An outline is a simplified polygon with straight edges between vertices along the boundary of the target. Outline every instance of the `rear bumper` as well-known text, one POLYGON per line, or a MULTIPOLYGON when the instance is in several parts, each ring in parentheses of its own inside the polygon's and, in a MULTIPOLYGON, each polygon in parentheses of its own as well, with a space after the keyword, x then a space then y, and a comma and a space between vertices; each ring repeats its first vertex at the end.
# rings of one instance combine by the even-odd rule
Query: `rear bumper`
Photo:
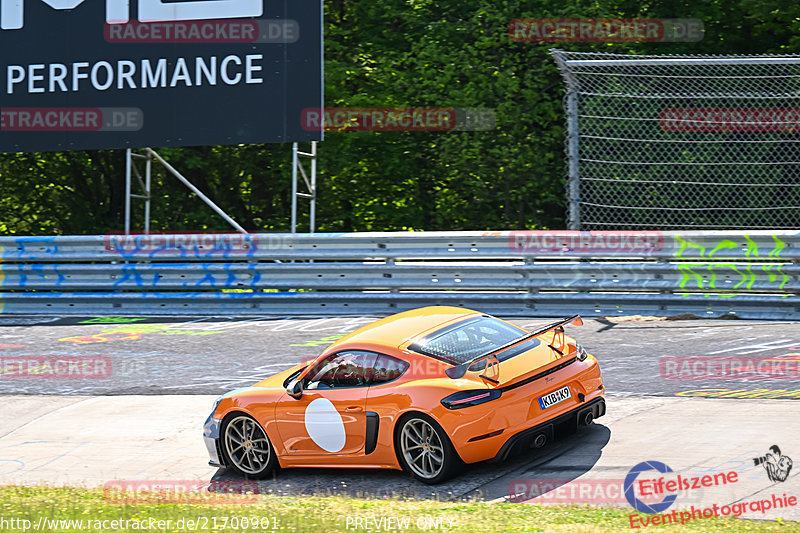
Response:
MULTIPOLYGON (((524 434, 540 426, 547 427, 548 423, 559 425, 552 421, 567 419, 571 416, 576 416, 588 406, 593 406, 604 393, 602 378, 597 360, 591 357, 584 361, 576 360, 557 370, 536 376, 535 379, 504 387, 500 398, 470 407, 454 410, 441 409, 432 413, 442 424, 462 460, 469 464, 492 459, 499 455, 504 445, 517 434, 524 434), (540 406, 539 398, 568 386, 572 396, 547 407, 540 406)), ((600 416, 603 410, 593 414, 600 416)))
POLYGON ((562 428, 570 430, 576 430, 585 425, 586 417, 590 413, 593 420, 604 415, 606 411, 604 398, 598 397, 581 405, 546 422, 524 430, 511 436, 502 446, 492 461, 504 461, 516 449, 522 449, 539 447, 534 444, 539 438, 539 442, 548 443, 553 440, 557 429, 562 428), (545 441, 540 441, 543 436, 545 441))

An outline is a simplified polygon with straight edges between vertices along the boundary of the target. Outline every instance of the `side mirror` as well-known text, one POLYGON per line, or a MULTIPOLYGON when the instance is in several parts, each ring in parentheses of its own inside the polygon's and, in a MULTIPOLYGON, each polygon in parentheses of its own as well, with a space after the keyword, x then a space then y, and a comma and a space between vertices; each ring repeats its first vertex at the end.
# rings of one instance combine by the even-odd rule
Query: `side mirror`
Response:
POLYGON ((296 399, 300 399, 302 396, 303 389, 301 380, 295 379, 288 384, 286 391, 288 395, 296 399))

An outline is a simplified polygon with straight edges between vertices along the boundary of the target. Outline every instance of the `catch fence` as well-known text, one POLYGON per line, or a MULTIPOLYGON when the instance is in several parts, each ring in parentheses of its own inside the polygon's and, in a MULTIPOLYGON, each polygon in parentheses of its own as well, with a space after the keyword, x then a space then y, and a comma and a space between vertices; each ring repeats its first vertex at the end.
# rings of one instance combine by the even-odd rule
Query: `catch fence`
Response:
POLYGON ((567 84, 566 94, 568 177, 568 216, 570 229, 651 229, 672 230, 798 228, 800 221, 800 56, 699 56, 653 55, 643 56, 551 50, 567 84))

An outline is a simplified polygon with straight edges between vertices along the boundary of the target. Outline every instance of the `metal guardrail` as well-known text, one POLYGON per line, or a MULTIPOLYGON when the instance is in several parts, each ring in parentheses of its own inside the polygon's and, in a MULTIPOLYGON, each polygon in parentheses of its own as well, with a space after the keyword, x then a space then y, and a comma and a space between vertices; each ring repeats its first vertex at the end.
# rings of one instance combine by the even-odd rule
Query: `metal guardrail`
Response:
POLYGON ((506 316, 558 316, 574 313, 599 316, 643 314, 652 315, 694 314, 703 317, 734 314, 743 318, 800 319, 800 232, 774 231, 735 232, 573 231, 506 231, 502 232, 435 232, 304 234, 176 234, 34 237, 0 237, 0 312, 8 314, 149 315, 284 315, 383 314, 421 306, 440 304, 471 307, 506 316))
POLYGON ((219 261, 231 260, 386 259, 423 259, 540 258, 555 257, 578 258, 638 257, 658 259, 687 258, 746 259, 800 258, 800 238, 793 232, 756 231, 745 233, 734 231, 688 232, 623 231, 499 231, 495 232, 387 232, 288 234, 175 234, 29 237, 0 237, 0 256, 4 262, 137 261, 168 261, 177 259, 219 261))

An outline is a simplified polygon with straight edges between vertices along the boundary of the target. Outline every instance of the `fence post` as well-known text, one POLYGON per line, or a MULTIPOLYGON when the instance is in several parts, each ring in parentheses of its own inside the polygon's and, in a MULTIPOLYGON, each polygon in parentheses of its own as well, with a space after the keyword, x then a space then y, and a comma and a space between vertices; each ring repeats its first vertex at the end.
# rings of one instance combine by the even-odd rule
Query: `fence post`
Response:
POLYGON ((566 98, 567 106, 567 141, 568 163, 568 228, 572 230, 579 230, 581 226, 580 209, 580 186, 579 163, 579 137, 577 92, 574 88, 570 87, 567 92, 566 98))

